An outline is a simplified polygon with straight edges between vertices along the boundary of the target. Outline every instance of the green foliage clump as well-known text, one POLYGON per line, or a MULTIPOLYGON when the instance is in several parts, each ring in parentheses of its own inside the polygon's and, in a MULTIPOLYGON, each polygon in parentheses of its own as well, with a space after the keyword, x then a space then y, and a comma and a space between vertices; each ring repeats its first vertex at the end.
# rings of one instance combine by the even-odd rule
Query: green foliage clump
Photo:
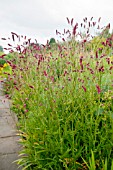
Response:
POLYGON ((111 46, 102 44, 102 42, 106 43, 107 38, 95 37, 89 44, 85 41, 78 43, 73 37, 72 41, 63 41, 54 51, 52 47, 47 51, 48 44, 40 49, 36 50, 36 46, 31 48, 25 48, 23 53, 15 53, 10 61, 13 75, 8 75, 6 83, 4 85, 5 90, 10 96, 12 100, 12 109, 17 115, 19 120, 18 125, 21 139, 20 142, 23 146, 20 153, 21 157, 18 161, 18 164, 23 166, 23 169, 32 170, 96 170, 94 169, 103 170, 101 169, 110 170, 113 166, 113 83, 112 72, 113 68, 112 55, 109 55, 112 48, 111 46), (103 48, 99 54, 107 53, 101 57, 94 54, 100 49, 98 48, 103 48), (86 48, 88 44, 90 49, 86 48))
POLYGON ((94 56, 94 58, 90 58, 90 56, 81 58, 80 56, 73 52, 74 55, 70 55, 72 50, 63 49, 61 58, 58 51, 55 56, 50 58, 49 56, 43 55, 47 58, 43 59, 38 67, 39 60, 37 60, 31 55, 27 56, 24 60, 19 57, 13 72, 15 78, 10 77, 6 87, 12 96, 12 108, 15 113, 17 113, 19 120, 21 143, 23 146, 21 153, 23 156, 18 162, 19 164, 24 165, 26 169, 41 170, 43 169, 48 170, 60 170, 85 169, 85 167, 89 166, 89 159, 91 156, 91 149, 95 155, 95 166, 100 170, 106 157, 108 161, 108 168, 110 167, 113 155, 113 108, 112 76, 110 73, 111 62, 110 65, 106 62, 106 58, 98 59, 94 56), (99 69, 103 66, 105 71, 99 69), (99 63, 97 68, 97 59, 99 63), (91 67, 87 67, 88 64, 91 67), (84 165, 84 159, 86 162, 84 165))
POLYGON ((6 62, 6 60, 0 58, 0 66, 3 66, 6 62))
POLYGON ((55 38, 51 38, 49 42, 49 45, 55 44, 56 42, 55 38))
POLYGON ((3 52, 3 48, 4 47, 0 46, 0 52, 3 52))
POLYGON ((109 46, 110 45, 106 44, 107 40, 107 38, 106 38, 102 36, 103 37, 97 36, 95 37, 88 43, 86 48, 90 51, 93 51, 95 53, 97 51, 99 51, 100 54, 107 54, 107 55, 111 54, 112 50, 109 46))

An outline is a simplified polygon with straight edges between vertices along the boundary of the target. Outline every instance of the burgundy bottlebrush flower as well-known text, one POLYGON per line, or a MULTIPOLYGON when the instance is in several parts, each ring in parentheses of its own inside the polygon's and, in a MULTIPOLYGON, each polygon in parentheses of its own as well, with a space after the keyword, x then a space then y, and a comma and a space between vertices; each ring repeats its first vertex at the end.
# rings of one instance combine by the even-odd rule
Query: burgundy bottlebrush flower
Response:
POLYGON ((16 47, 16 50, 21 52, 21 49, 19 45, 16 47))
POLYGON ((22 54, 26 54, 27 49, 25 47, 22 52, 22 54))
POLYGON ((4 48, 4 50, 8 50, 8 48, 4 48))
POLYGON ((76 23, 73 29, 73 35, 75 36, 77 28, 78 28, 78 23, 76 23))
POLYGON ((16 79, 15 81, 14 79, 14 85, 18 84, 17 83, 16 79))
POLYGON ((101 92, 100 86, 98 85, 96 85, 97 91, 99 95, 101 92))
POLYGON ((82 71, 83 69, 83 63, 82 65, 83 56, 81 56, 79 62, 80 60, 80 65, 82 71))
POLYGON ((0 38, 3 40, 8 40, 5 38, 0 38))
POLYGON ((86 24, 87 22, 87 18, 86 16, 83 20, 86 24))
POLYGON ((68 81, 71 81, 71 79, 72 78, 68 77, 68 81))
POLYGON ((31 38, 30 39, 29 37, 28 42, 30 45, 31 38))
POLYGON ((108 69, 111 70, 113 69, 113 66, 112 66, 108 69))
POLYGON ((1 55, 0 58, 4 59, 2 58, 5 58, 3 57, 7 55, 5 54, 1 55))
POLYGON ((11 64, 12 69, 16 69, 17 67, 17 66, 13 64, 12 66, 11 64))
POLYGON ((67 65, 68 63, 68 65, 72 63, 70 62, 66 62, 67 65))
POLYGON ((12 47, 12 45, 10 44, 7 45, 12 47))
POLYGON ((14 42, 15 41, 14 34, 12 34, 12 38, 14 42))
POLYGON ((84 38, 83 43, 87 42, 86 38, 85 40, 84 38))
POLYGON ((78 81, 81 82, 81 80, 82 79, 78 78, 78 81))
POLYGON ((83 68, 83 64, 79 65, 81 66, 81 71, 82 71, 84 67, 83 68))
POLYGON ((86 87, 84 86, 82 86, 83 89, 86 93, 86 87))
POLYGON ((18 58, 24 58, 24 56, 22 55, 18 58))
POLYGON ((106 29, 110 29, 110 22, 106 27, 106 29))
POLYGON ((93 22, 93 26, 97 25, 96 24, 96 22, 93 22))
POLYGON ((13 53, 15 51, 11 50, 10 49, 9 53, 13 53))
POLYGON ((100 29, 100 26, 98 25, 97 29, 100 29))
POLYGON ((25 107, 23 108, 26 108, 26 104, 22 105, 25 107))
POLYGON ((68 73, 65 69, 63 76, 67 76, 65 75, 68 74, 68 73))
POLYGON ((13 87, 18 91, 19 91, 19 88, 16 86, 13 87))
POLYGON ((69 29, 68 31, 67 29, 66 34, 70 33, 69 29))
POLYGON ((61 33, 57 31, 57 34, 61 35, 61 33))
POLYGON ((94 74, 94 72, 92 68, 87 67, 87 70, 89 70, 91 74, 94 74))
POLYGON ((29 87, 33 89, 34 87, 35 86, 29 85, 29 87))
POLYGON ((55 77, 51 76, 51 81, 54 82, 54 78, 55 77))
POLYGON ((56 29, 56 35, 58 35, 58 31, 56 29))
POLYGON ((102 17, 99 17, 98 22, 100 22, 101 18, 102 17))
POLYGON ((101 58, 105 57, 105 54, 103 54, 99 57, 101 58))
POLYGON ((44 72, 44 76, 46 76, 47 78, 48 75, 46 71, 44 70, 43 74, 44 72))
POLYGON ((58 44, 58 47, 59 51, 62 51, 62 46, 58 44))
POLYGON ((102 42, 102 45, 106 46, 106 43, 104 42, 102 42))
POLYGON ((99 71, 100 72, 104 72, 104 66, 102 66, 98 69, 99 71))
POLYGON ((83 56, 81 56, 80 59, 80 64, 82 64, 83 56))
POLYGON ((110 58, 106 58, 107 63, 110 64, 110 58))
POLYGON ((69 25, 70 23, 68 16, 66 19, 67 19, 69 25))
POLYGON ((99 64, 98 60, 96 63, 96 70, 98 68, 99 64))
POLYGON ((7 98, 9 98, 9 95, 7 94, 4 96, 7 98))
POLYGON ((65 39, 63 38, 62 39, 65 43, 65 39))
POLYGON ((98 52, 96 50, 96 58, 98 58, 98 52))
POLYGON ((23 68, 20 68, 20 71, 23 71, 23 68))
POLYGON ((64 33, 65 35, 66 31, 64 28, 64 33))
POLYGON ((92 21, 93 17, 92 16, 90 20, 92 21))
POLYGON ((90 28, 91 24, 89 21, 89 24, 88 22, 90 28))
POLYGON ((12 32, 10 33, 14 35, 18 38, 18 35, 16 33, 12 32))
POLYGON ((73 21, 74 19, 72 17, 71 21, 71 25, 73 25, 73 21))
POLYGON ((6 62, 10 65, 11 65, 11 62, 9 61, 6 62))

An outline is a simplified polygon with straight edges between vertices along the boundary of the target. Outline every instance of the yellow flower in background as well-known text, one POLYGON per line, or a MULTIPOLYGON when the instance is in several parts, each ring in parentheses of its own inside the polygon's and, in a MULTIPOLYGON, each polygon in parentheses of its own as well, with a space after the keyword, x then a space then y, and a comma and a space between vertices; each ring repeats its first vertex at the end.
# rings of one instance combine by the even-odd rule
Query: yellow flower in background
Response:
POLYGON ((0 71, 4 70, 3 69, 3 67, 0 67, 0 71))
POLYGON ((2 74, 2 72, 3 68, 1 66, 0 68, 0 74, 2 74))
POLYGON ((3 66, 4 68, 10 65, 7 63, 6 62, 3 66))
POLYGON ((113 56, 112 57, 111 55, 110 60, 113 61, 113 56))

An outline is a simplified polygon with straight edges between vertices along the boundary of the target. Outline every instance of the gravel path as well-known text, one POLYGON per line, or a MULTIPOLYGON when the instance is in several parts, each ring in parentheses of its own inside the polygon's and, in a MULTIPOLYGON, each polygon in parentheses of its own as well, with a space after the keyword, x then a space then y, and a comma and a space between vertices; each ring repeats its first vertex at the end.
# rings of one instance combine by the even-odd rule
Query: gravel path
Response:
POLYGON ((16 117, 12 112, 11 114, 10 108, 9 101, 5 96, 3 93, 2 88, 2 84, 0 81, 0 170, 21 170, 21 168, 18 168, 17 164, 15 163, 11 163, 13 162, 19 158, 18 155, 19 149, 20 151, 20 146, 18 142, 19 138, 17 135, 16 124, 16 117))

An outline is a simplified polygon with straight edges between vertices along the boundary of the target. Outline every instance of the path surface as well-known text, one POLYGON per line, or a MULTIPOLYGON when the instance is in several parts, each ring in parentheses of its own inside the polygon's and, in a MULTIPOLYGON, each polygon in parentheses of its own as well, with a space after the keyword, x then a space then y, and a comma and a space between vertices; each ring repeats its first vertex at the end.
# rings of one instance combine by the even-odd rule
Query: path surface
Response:
POLYGON ((2 90, 3 90, 2 84, 0 81, 0 170, 22 170, 15 164, 17 163, 11 163, 13 162, 19 158, 18 155, 19 149, 20 151, 20 146, 18 142, 19 137, 17 136, 16 125, 16 120, 14 114, 10 112, 9 100, 6 98, 5 97, 2 90))

